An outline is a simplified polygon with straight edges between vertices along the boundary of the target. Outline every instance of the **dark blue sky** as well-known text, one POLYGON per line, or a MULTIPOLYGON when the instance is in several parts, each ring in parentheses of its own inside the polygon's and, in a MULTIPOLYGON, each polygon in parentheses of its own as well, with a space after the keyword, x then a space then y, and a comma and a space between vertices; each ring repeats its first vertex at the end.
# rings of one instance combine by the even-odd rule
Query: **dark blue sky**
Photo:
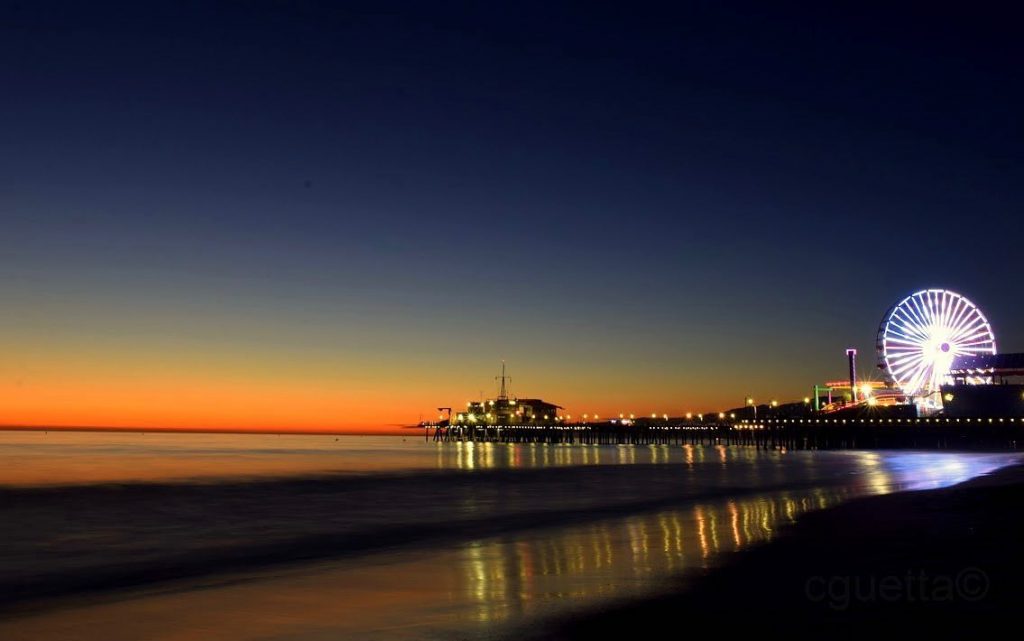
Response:
POLYGON ((572 399, 602 398, 601 386, 649 388, 690 403, 737 386, 786 396, 842 372, 841 351, 848 343, 870 352, 877 323, 888 304, 917 289, 938 285, 963 292, 988 313, 1003 350, 1024 351, 1024 307, 1016 277, 1022 255, 1024 56, 1016 20, 994 7, 917 5, 716 3, 626 4, 250 2, 43 3, 0 2, 0 292, 10 307, 0 325, 11 348, 25 349, 4 379, 25 380, 41 352, 59 360, 61 347, 102 343, 113 355, 160 343, 145 362, 124 363, 140 376, 161 368, 163 350, 186 336, 198 368, 208 353, 232 347, 210 371, 302 369, 310 354, 332 354, 332 364, 303 377, 347 385, 349 368, 373 358, 394 372, 445 364, 457 389, 487 379, 496 360, 507 357, 532 379, 572 399))

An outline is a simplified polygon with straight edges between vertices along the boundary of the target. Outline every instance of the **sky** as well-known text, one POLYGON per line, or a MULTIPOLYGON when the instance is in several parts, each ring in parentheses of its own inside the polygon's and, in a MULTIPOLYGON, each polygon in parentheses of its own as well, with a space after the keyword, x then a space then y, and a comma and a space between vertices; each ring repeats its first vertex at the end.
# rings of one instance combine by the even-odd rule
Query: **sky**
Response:
POLYGON ((1001 351, 1024 351, 1024 304, 1019 283, 1024 200, 1022 43, 1014 20, 997 6, 878 3, 643 3, 49 2, 0 2, 0 425, 382 430, 436 416, 436 409, 493 394, 501 360, 507 361, 514 394, 554 401, 577 413, 709 411, 742 405, 744 397, 800 399, 817 383, 844 378, 846 347, 859 348, 861 376, 875 379, 874 336, 885 309, 914 290, 947 287, 970 297, 990 319, 1001 351))

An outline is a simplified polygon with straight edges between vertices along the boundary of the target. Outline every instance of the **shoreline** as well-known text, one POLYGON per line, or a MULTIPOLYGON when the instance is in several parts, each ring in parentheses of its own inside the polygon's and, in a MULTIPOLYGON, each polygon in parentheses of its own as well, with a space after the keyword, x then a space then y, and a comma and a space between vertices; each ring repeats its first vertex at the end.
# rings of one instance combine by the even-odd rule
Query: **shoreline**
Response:
POLYGON ((755 633, 800 638, 885 636, 911 630, 937 638, 959 637, 985 630, 1005 629, 1017 623, 1017 609, 1024 598, 1024 556, 1019 549, 1024 520, 1018 504, 1024 493, 1024 460, 948 488, 907 491, 858 499, 802 516, 772 542, 731 555, 715 568, 678 577, 669 593, 646 599, 621 602, 600 610, 553 618, 526 637, 537 640, 564 639, 568 641, 673 629, 697 623, 732 633, 755 633))

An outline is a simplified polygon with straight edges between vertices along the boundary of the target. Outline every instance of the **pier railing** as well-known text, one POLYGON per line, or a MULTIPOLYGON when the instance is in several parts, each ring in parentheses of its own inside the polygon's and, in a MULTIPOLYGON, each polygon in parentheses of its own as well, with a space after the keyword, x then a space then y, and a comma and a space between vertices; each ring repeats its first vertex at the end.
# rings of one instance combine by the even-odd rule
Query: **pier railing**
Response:
POLYGON ((768 449, 871 449, 894 448, 1016 450, 1024 443, 1024 417, 838 418, 812 417, 808 418, 773 418, 758 420, 646 423, 623 424, 610 422, 543 425, 511 425, 426 423, 421 426, 428 441, 444 442, 466 441, 506 443, 594 444, 736 445, 768 449))

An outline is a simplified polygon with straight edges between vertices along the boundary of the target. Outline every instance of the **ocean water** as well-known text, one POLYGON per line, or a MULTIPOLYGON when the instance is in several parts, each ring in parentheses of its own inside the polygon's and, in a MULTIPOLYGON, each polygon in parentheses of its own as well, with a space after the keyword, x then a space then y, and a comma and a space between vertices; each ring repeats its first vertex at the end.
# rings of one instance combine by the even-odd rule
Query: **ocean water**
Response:
POLYGON ((1017 455, 938 452, 768 452, 739 447, 518 445, 426 442, 420 434, 391 437, 36 432, 0 432, 0 639, 302 640, 510 638, 547 618, 665 589, 678 574, 714 565, 727 553, 770 540, 801 514, 860 496, 950 485, 1015 462, 1017 455))

